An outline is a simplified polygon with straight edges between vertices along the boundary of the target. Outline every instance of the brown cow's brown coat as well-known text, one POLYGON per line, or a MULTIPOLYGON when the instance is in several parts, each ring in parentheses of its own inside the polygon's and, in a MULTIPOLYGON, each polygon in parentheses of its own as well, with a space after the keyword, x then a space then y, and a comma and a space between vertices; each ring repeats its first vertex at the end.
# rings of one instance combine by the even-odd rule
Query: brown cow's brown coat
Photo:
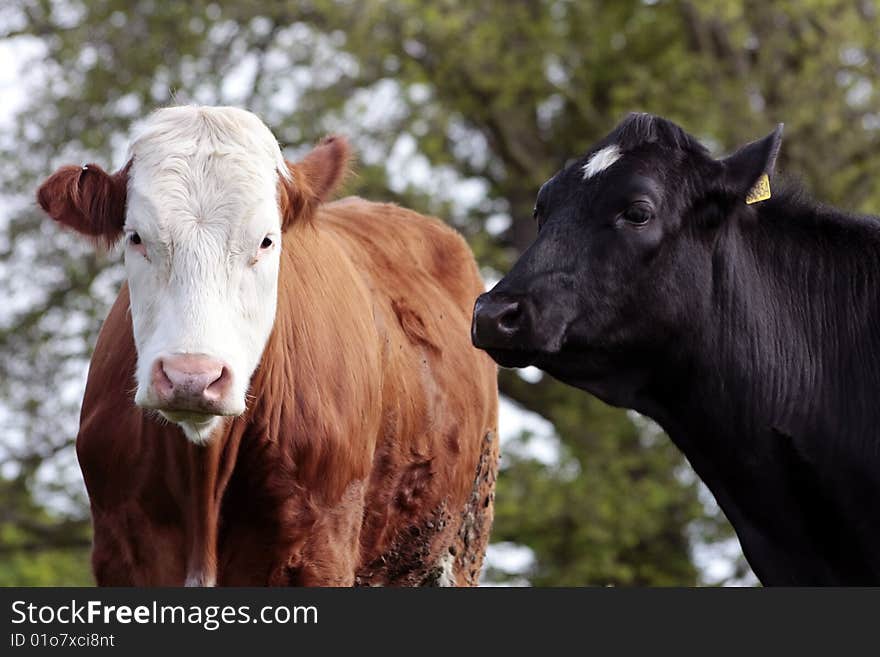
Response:
POLYGON ((497 396, 494 364, 470 345, 469 328, 473 300, 484 288, 465 241, 440 222, 400 208, 353 198, 322 206, 312 220, 295 223, 285 231, 275 328, 252 381, 246 415, 226 421, 221 434, 203 448, 186 441, 180 429, 133 405, 131 394, 136 355, 128 309, 128 291, 123 288, 101 331, 91 365, 76 448, 90 495, 95 533, 93 564, 99 585, 179 585, 185 582, 227 585, 415 585, 445 582, 451 572, 455 584, 475 585, 489 534, 497 460, 497 396))

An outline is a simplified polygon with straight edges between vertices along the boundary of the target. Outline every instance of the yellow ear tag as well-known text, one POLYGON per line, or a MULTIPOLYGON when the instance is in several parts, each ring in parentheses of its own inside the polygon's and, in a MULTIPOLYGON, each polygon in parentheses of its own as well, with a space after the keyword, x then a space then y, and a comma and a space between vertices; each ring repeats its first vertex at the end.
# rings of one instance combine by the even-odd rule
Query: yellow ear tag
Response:
POLYGON ((746 197, 746 204, 752 204, 769 199, 771 194, 768 175, 764 172, 756 182, 752 189, 748 193, 746 197))

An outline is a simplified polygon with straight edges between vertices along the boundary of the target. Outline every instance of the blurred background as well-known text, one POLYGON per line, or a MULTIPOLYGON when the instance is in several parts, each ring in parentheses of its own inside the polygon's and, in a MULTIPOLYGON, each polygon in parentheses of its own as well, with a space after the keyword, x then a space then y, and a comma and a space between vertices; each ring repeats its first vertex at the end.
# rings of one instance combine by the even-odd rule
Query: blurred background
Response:
MULTIPOLYGON (((72 446, 90 352, 102 320, 123 278, 119 253, 99 253, 46 221, 33 202, 35 186, 58 165, 94 161, 113 169, 123 166, 130 124, 155 108, 174 103, 233 104, 252 110, 267 122, 292 160, 328 131, 348 135, 358 152, 357 173, 344 192, 394 202, 445 218, 468 238, 489 283, 496 281, 533 238, 532 207, 538 188, 554 171, 603 136, 629 111, 650 111, 678 122, 720 155, 786 122, 779 169, 798 177, 818 199, 852 210, 880 213, 880 22, 876 1, 614 0, 347 0, 206 2, 151 0, 2 0, 0 12, 0 585, 90 585, 88 506, 72 446)), ((495 529, 484 578, 487 583, 546 585, 706 585, 755 583, 724 517, 681 455, 654 424, 530 371, 501 371, 503 468, 498 485, 495 529)))

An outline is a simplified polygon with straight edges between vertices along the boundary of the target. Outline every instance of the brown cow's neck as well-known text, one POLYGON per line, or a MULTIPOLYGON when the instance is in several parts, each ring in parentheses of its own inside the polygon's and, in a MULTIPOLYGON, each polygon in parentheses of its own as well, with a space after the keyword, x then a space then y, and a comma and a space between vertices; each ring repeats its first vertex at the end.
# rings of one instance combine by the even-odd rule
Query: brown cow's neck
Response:
POLYGON ((241 424, 226 421, 206 445, 197 445, 190 442, 186 444, 189 479, 187 506, 188 550, 186 565, 186 586, 215 586, 217 579, 217 541, 220 504, 234 466, 242 433, 241 424))

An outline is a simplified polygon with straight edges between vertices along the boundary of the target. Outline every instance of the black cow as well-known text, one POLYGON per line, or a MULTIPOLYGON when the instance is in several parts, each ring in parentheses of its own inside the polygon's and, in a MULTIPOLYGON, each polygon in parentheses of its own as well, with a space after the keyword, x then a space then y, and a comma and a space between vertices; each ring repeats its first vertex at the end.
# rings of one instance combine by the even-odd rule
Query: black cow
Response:
POLYGON ((539 235, 505 278, 476 301, 472 341, 505 367, 533 365, 616 406, 631 408, 653 418, 666 430, 713 493, 736 530, 750 564, 763 583, 793 585, 880 583, 880 218, 850 215, 812 202, 791 186, 780 185, 773 173, 782 128, 719 161, 677 125, 652 115, 632 114, 583 157, 561 170, 540 189, 535 210, 539 235))

